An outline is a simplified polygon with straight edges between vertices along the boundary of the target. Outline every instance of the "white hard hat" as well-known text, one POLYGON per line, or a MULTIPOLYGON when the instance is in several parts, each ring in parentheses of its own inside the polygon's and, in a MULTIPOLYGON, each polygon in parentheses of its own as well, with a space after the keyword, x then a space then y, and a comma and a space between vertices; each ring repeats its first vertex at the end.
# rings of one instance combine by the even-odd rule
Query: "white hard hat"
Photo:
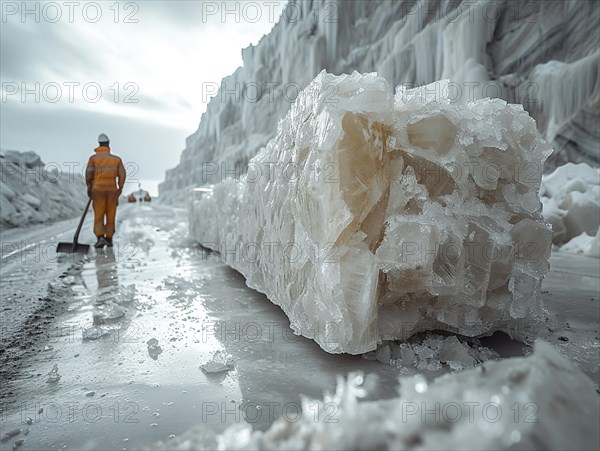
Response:
POLYGON ((109 139, 107 135, 103 133, 101 133, 98 137, 98 142, 101 143, 109 142, 109 139))

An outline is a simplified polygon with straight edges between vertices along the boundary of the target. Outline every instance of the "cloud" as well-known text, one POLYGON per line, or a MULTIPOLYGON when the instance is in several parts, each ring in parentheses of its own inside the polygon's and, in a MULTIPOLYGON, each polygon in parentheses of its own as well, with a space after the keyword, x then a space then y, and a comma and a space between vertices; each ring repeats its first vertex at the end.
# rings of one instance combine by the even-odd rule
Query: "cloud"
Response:
MULTIPOLYGON (((81 9, 89 3, 79 3, 70 21, 68 11, 63 10, 60 21, 36 20, 28 15, 24 24, 20 15, 8 16, 0 28, 0 78, 13 89, 17 85, 18 92, 1 100, 2 117, 0 130, 2 145, 21 150, 33 149, 43 154, 49 148, 66 158, 78 158, 83 144, 103 130, 117 130, 127 150, 141 148, 154 176, 177 164, 179 153, 184 146, 185 136, 192 134, 198 125, 198 119, 205 108, 202 95, 203 83, 218 83, 242 64, 241 48, 257 41, 274 26, 268 16, 266 2, 238 2, 238 16, 227 14, 225 19, 219 13, 203 17, 202 12, 208 3, 219 8, 227 3, 229 9, 236 2, 145 1, 141 2, 94 2, 101 7, 101 20, 91 21, 93 11, 83 14, 81 9), (243 17, 244 8, 251 3, 263 8, 261 21, 255 23, 243 17), (36 88, 41 92, 38 100, 31 93, 22 98, 22 88, 36 88), (100 94, 96 100, 91 101, 98 89, 100 94)), ((47 5, 51 3, 65 7, 63 2, 36 2, 27 5, 47 5)), ((8 2, 20 6, 23 2, 8 2)))

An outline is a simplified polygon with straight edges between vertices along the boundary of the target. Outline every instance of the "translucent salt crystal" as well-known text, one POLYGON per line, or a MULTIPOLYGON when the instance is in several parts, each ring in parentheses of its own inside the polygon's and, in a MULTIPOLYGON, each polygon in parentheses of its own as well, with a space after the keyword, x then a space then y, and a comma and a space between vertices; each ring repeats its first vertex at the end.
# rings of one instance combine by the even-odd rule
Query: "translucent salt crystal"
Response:
POLYGON ((423 371, 421 370, 426 370, 429 364, 429 359, 425 358, 420 358, 419 356, 418 362, 416 366, 417 369, 423 371))
POLYGON ((389 345, 386 344, 377 349, 376 354, 376 359, 380 362, 385 363, 389 363, 391 358, 391 350, 389 345))
POLYGON ((217 350, 219 351, 214 352, 210 360, 200 366, 203 372, 208 373, 217 373, 230 370, 234 368, 234 361, 232 356, 221 350, 217 350))
POLYGON ((429 347, 425 346, 426 345, 415 344, 412 348, 413 350, 419 358, 425 360, 423 359, 433 358, 435 355, 435 351, 429 347))
POLYGON ((476 352, 477 358, 478 360, 484 362, 482 361, 496 360, 500 359, 500 355, 495 351, 491 349, 486 347, 481 346, 477 348, 476 347, 477 354, 476 352))
MULTIPOLYGON (((443 330, 471 338, 497 331, 525 330, 523 326, 542 317, 540 284, 547 270, 553 231, 542 216, 538 193, 543 162, 553 150, 539 134, 534 120, 520 107, 499 100, 481 99, 466 103, 450 101, 449 94, 435 85, 397 90, 395 96, 385 80, 373 74, 330 75, 323 71, 302 91, 278 127, 276 136, 250 161, 248 175, 237 180, 229 178, 209 188, 191 194, 189 206, 190 235, 203 246, 220 253, 223 261, 246 276, 247 285, 265 294, 288 315, 293 331, 313 339, 327 352, 361 354, 375 350, 383 340, 405 340, 419 332, 443 330), (276 170, 265 170, 275 162, 276 169, 293 167, 293 177, 276 170)), ((440 344, 437 338, 419 354, 419 364, 425 365, 440 344)))
POLYGON ((61 376, 58 371, 58 365, 56 364, 55 363, 52 369, 48 374, 48 376, 46 382, 49 383, 53 383, 58 382, 61 378, 61 376))
POLYGON ((415 357, 415 354, 413 350, 410 346, 406 344, 402 344, 401 349, 402 363, 404 367, 409 367, 413 366, 415 357))
POLYGON ((429 371, 439 371, 442 367, 442 365, 440 361, 434 359, 429 361, 427 367, 425 368, 429 371))
POLYGON ((393 342, 390 342, 389 345, 391 353, 391 358, 394 359, 399 359, 401 358, 401 354, 402 348, 397 344, 393 342))
POLYGON ((113 302, 109 301, 99 308, 105 320, 109 320, 116 319, 121 317, 125 315, 125 311, 117 304, 113 302))
POLYGON ((452 364, 456 366, 458 361, 465 368, 474 366, 475 360, 470 354, 469 356, 468 348, 461 343, 456 337, 453 336, 446 339, 443 344, 438 355, 439 359, 443 362, 453 362, 452 364))

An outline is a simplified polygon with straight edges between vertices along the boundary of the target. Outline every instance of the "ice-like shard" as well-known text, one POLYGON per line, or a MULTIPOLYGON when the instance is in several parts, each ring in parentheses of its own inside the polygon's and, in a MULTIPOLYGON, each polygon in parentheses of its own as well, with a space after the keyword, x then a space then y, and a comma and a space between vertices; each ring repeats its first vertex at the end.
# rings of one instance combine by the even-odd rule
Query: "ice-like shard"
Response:
POLYGON ((374 74, 333 75, 322 72, 303 91, 278 127, 277 135, 249 162, 247 174, 239 180, 227 179, 210 189, 193 193, 190 204, 190 234, 204 246, 220 252, 224 261, 244 275, 249 286, 263 293, 288 314, 293 331, 316 340, 328 352, 362 353, 376 348, 381 340, 404 339, 417 332, 439 329, 474 337, 502 329, 511 334, 540 315, 540 285, 547 268, 553 232, 542 216, 538 194, 544 161, 553 149, 541 138, 533 119, 521 107, 500 100, 452 101, 448 81, 410 90, 399 88, 394 96, 388 82, 374 74))

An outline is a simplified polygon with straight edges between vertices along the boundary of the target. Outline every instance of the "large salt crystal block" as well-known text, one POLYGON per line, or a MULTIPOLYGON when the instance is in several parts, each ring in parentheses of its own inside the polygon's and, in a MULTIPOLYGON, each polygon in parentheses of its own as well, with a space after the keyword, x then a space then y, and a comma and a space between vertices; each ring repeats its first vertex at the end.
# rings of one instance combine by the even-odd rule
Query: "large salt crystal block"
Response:
POLYGON ((544 161, 553 149, 540 137, 533 119, 521 107, 498 100, 483 99, 472 102, 453 102, 442 94, 448 91, 446 81, 420 88, 393 92, 386 81, 375 74, 332 75, 322 71, 303 91, 278 127, 277 134, 249 163, 247 175, 238 180, 227 179, 190 197, 190 235, 204 246, 221 253, 223 260, 246 277, 246 282, 284 310, 294 332, 313 339, 327 352, 361 353, 375 349, 381 340, 405 339, 420 331, 444 330, 468 336, 481 336, 500 329, 517 337, 541 316, 541 281, 548 268, 552 235, 550 225, 543 219, 538 194, 544 161))

